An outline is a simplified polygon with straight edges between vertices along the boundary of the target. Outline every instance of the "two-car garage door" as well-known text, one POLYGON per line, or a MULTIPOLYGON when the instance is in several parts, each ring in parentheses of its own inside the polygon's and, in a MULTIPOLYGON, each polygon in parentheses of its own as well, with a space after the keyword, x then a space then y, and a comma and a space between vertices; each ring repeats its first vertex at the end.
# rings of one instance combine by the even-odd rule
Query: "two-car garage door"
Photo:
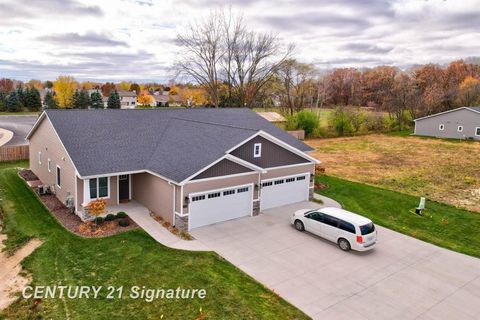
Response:
POLYGON ((307 201, 309 197, 309 174, 302 174, 302 175, 283 177, 262 181, 260 209, 263 210, 303 201, 307 201))
POLYGON ((227 189, 205 192, 207 193, 198 193, 190 195, 189 215, 189 229, 191 229, 219 222, 246 216, 252 215, 253 185, 245 185, 243 186, 238 186, 227 189))

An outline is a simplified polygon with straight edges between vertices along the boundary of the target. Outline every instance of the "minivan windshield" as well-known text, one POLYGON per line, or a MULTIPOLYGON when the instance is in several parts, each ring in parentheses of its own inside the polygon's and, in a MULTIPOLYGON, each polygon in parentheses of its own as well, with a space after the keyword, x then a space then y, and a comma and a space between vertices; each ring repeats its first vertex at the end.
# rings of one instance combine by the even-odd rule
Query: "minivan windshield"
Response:
POLYGON ((360 230, 362 235, 366 235, 371 233, 375 231, 375 228, 373 223, 369 223, 369 224, 361 226, 360 225, 360 230))

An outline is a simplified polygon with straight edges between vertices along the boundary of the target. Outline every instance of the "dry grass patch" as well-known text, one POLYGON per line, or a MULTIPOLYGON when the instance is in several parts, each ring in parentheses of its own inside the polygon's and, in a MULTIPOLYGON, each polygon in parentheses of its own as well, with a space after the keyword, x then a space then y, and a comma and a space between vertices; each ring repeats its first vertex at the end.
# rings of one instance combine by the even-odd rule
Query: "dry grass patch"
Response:
POLYGON ((480 142, 464 142, 422 138, 381 135, 370 135, 366 136, 329 139, 314 139, 306 142, 317 150, 312 154, 322 161, 326 168, 328 174, 354 181, 366 183, 409 194, 418 196, 422 195, 434 200, 450 204, 470 210, 480 212, 480 142))

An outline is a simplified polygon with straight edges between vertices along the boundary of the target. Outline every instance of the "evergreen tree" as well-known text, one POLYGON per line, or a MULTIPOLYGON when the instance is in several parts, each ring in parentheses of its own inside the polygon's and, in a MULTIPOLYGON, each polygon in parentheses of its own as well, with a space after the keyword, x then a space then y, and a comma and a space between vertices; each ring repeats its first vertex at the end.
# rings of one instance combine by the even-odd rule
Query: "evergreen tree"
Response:
POLYGON ((80 95, 78 90, 75 90, 74 95, 73 93, 72 99, 71 108, 76 109, 80 109, 80 95))
POLYGON ((58 107, 58 105, 56 101, 53 96, 53 94, 49 91, 48 91, 45 96, 44 101, 45 108, 52 109, 57 109, 58 107))
POLYGON ((90 97, 91 101, 91 104, 92 108, 96 109, 100 109, 104 108, 104 106, 102 96, 99 91, 93 91, 90 97))
POLYGON ((115 89, 113 92, 112 90, 109 96, 107 104, 107 108, 112 109, 120 109, 121 105, 120 98, 117 91, 115 89))
POLYGON ((32 89, 26 90, 25 95, 26 95, 25 100, 25 105, 24 107, 28 109, 30 111, 37 111, 41 109, 42 105, 39 91, 37 89, 33 88, 32 89))
POLYGON ((5 111, 6 109, 6 95, 2 92, 0 92, 0 112, 5 111))
POLYGON ((7 111, 12 112, 17 112, 21 110, 21 104, 18 95, 17 91, 12 91, 8 96, 6 100, 6 107, 7 111))
POLYGON ((80 92, 79 90, 77 101, 77 108, 82 109, 87 109, 91 106, 91 102, 90 97, 87 90, 83 89, 80 92))
POLYGON ((24 108, 26 108, 27 103, 26 98, 28 92, 28 88, 24 90, 20 85, 16 90, 16 95, 20 105, 19 111, 24 108))

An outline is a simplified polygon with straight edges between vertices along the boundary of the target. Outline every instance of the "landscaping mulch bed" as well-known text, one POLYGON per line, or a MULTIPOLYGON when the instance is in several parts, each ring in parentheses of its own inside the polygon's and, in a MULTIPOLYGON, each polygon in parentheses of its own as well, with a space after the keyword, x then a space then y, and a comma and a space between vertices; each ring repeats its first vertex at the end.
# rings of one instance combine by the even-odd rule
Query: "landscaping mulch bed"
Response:
MULTIPOLYGON (((97 225, 93 222, 84 222, 74 213, 69 209, 54 195, 39 195, 40 199, 43 203, 60 223, 71 232, 84 237, 104 237, 113 235, 122 232, 138 228, 138 226, 130 217, 122 218, 130 223, 125 227, 121 227, 118 223, 120 219, 118 219, 111 221, 106 221, 101 224, 97 225)), ((19 175, 28 182, 38 180, 38 178, 29 170, 20 170, 19 175), (26 180, 28 179, 34 179, 32 180, 26 180)), ((31 187, 35 192, 35 188, 31 186, 31 187)))
POLYGON ((26 181, 32 181, 39 180, 39 179, 32 171, 27 169, 24 169, 19 171, 19 175, 26 181))

